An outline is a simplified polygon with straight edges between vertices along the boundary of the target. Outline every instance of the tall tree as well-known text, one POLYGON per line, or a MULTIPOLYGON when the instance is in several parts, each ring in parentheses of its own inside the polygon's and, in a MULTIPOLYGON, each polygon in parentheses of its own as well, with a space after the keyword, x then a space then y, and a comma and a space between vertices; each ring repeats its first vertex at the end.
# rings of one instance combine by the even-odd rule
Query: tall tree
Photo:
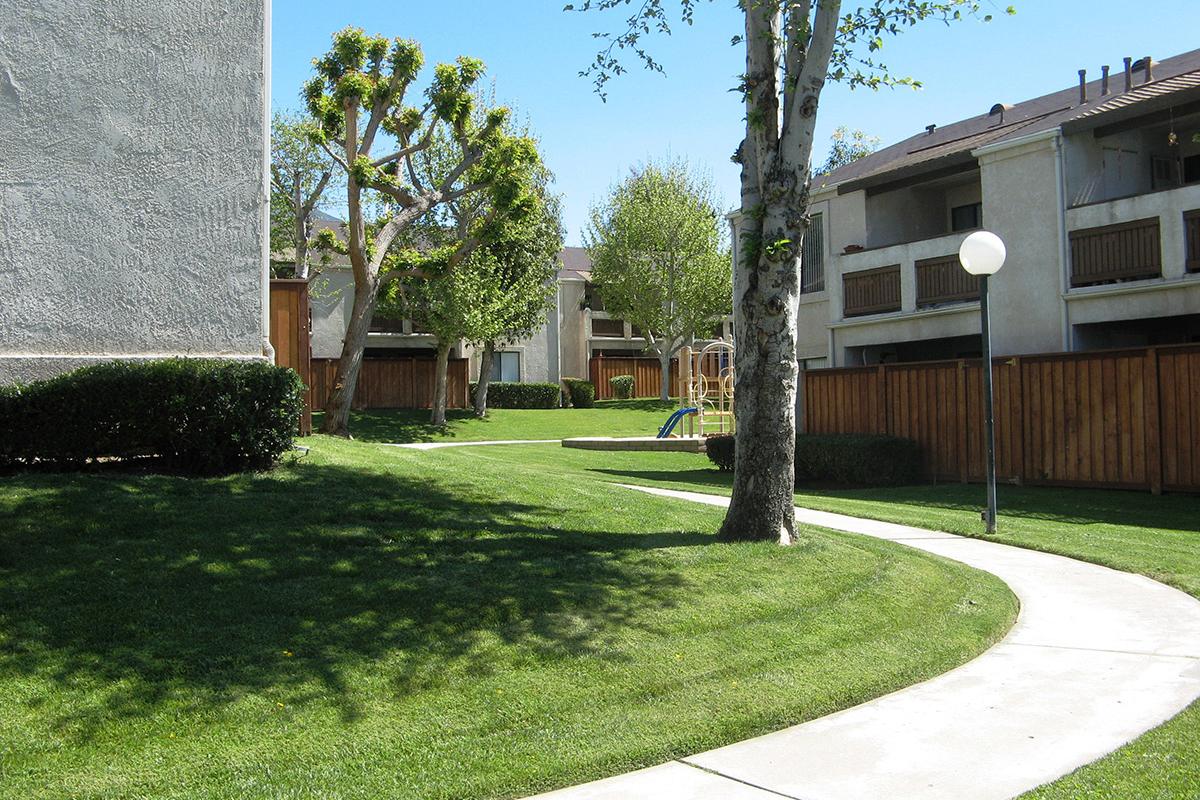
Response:
MULTIPOLYGON (((884 46, 884 38, 931 19, 948 22, 981 13, 979 0, 879 0, 851 5, 838 0, 739 0, 745 27, 732 40, 745 48, 745 70, 739 86, 745 105, 745 134, 733 159, 741 168, 741 204, 738 225, 738 262, 734 267, 735 342, 737 438, 732 500, 719 534, 724 540, 767 539, 786 544, 795 541, 794 498, 795 403, 797 380, 796 331, 801 248, 807 228, 811 157, 819 100, 828 79, 856 86, 919 85, 913 79, 893 76, 873 55, 884 46)), ((612 37, 587 70, 602 95, 609 79, 623 70, 617 50, 630 49, 652 70, 662 71, 640 38, 652 31, 671 32, 665 0, 643 0, 628 19, 625 31, 612 37)), ((627 5, 630 0, 584 0, 579 9, 610 9, 627 5)), ((700 0, 679 0, 683 21, 690 22, 700 0)))
POLYGON ((313 214, 320 206, 333 177, 334 163, 327 153, 311 140, 311 123, 298 115, 277 112, 272 116, 271 133, 271 168, 272 188, 270 202, 270 232, 272 253, 293 252, 296 278, 308 278, 310 267, 309 254, 314 232, 313 214))
POLYGON ((827 159, 817 172, 819 174, 826 174, 869 155, 877 150, 881 142, 880 138, 876 136, 871 136, 859 129, 851 130, 845 125, 836 128, 830 137, 830 149, 827 159))
MULTIPOLYGON (((345 174, 348 218, 346 247, 354 278, 354 301, 342 352, 321 429, 325 433, 348 436, 350 409, 370 325, 381 289, 389 280, 415 276, 421 269, 393 267, 388 259, 393 242, 435 206, 476 192, 489 191, 499 210, 525 199, 511 178, 537 159, 532 141, 503 135, 508 109, 488 109, 482 125, 474 123, 471 88, 484 72, 483 62, 461 56, 455 64, 438 64, 421 106, 405 105, 406 95, 423 66, 423 53, 415 41, 366 35, 362 29, 348 27, 333 35, 333 46, 325 56, 314 61, 316 75, 304 86, 304 96, 314 123, 314 139, 345 174), (440 184, 423 183, 413 166, 413 155, 429 147, 438 128, 448 128, 457 147, 456 165, 440 184), (385 197, 392 210, 369 234, 363 206, 365 192, 374 192, 385 197), (383 156, 374 151, 386 136, 392 145, 383 156), (474 180, 466 184, 458 180, 470 170, 474 180)), ((478 242, 467 240, 439 266, 451 272, 478 242)))
POLYGON ((686 164, 677 162, 660 165, 650 163, 616 186, 604 202, 593 208, 584 238, 593 262, 593 279, 608 311, 642 329, 649 347, 659 357, 661 370, 660 400, 670 400, 670 360, 684 346, 707 331, 731 312, 732 287, 729 258, 722 241, 723 224, 710 180, 689 174, 686 164))

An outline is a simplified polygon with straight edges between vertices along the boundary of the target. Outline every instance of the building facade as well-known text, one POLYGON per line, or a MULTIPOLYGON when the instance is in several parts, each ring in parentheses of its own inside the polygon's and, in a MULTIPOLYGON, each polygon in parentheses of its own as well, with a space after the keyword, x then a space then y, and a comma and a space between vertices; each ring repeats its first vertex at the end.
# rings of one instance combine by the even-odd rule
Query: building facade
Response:
POLYGON ((262 359, 272 357, 267 326, 269 27, 267 0, 163 0, 155 3, 45 0, 8 5, 0 21, 0 139, 5 145, 0 178, 0 384, 34 379, 102 360, 177 355, 262 359))
POLYGON ((927 131, 814 179, 799 305, 798 353, 803 369, 980 356, 979 283, 963 271, 956 256, 960 243, 972 230, 987 229, 1002 237, 1009 253, 1004 268, 990 280, 993 350, 997 355, 1082 350, 1200 341, 1200 54, 1198 50, 1161 61, 1125 59, 1123 71, 1102 70, 1102 78, 1015 105, 998 102, 976 117, 927 131))

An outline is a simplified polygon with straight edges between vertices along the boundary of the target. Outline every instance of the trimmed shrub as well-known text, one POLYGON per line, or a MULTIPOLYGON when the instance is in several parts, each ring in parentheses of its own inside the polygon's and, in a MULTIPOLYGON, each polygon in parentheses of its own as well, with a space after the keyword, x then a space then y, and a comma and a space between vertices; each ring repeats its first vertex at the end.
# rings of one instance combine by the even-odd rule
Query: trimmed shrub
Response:
POLYGON ((616 399, 632 399, 635 385, 635 378, 631 375, 619 375, 609 379, 611 389, 616 399))
MULTIPOLYGON (((829 434, 825 435, 801 435, 797 437, 795 457, 795 476, 797 483, 818 481, 860 486, 892 486, 916 483, 921 481, 921 452, 918 444, 911 439, 882 435, 852 434, 829 434)), ((720 470, 732 471, 734 467, 735 437, 731 435, 709 436, 706 441, 706 451, 709 458, 720 470)))
POLYGON ((44 381, 0 388, 0 462, 9 466, 44 462, 67 468, 100 458, 123 459, 156 455, 169 470, 193 474, 218 474, 268 467, 292 445, 303 400, 303 385, 294 370, 256 361, 177 358, 147 361, 118 361, 89 366, 44 381))
MULTIPOLYGON (((487 404, 489 408, 532 409, 539 408, 557 408, 560 402, 560 388, 558 384, 550 383, 533 383, 493 381, 488 384, 487 404)), ((474 396, 477 384, 473 382, 469 388, 471 396, 474 396)))
POLYGON ((869 486, 893 486, 919 482, 921 474, 921 452, 918 444, 910 439, 884 435, 854 434, 828 434, 824 435, 801 435, 797 437, 795 468, 797 481, 831 481, 836 483, 869 486))
POLYGON ((563 382, 567 389, 571 406, 578 408, 590 408, 594 406, 596 394, 595 386, 590 381, 576 378, 563 378, 563 382))
POLYGON ((706 454, 710 460, 720 471, 732 471, 734 467, 735 447, 735 436, 730 434, 720 434, 707 437, 705 441, 706 454))

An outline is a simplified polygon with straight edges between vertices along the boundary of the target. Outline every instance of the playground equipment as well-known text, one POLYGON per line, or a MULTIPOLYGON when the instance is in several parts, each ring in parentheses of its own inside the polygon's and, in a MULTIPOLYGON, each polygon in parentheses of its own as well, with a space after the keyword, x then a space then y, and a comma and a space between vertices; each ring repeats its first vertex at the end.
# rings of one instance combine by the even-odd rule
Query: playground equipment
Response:
POLYGON ((679 356, 678 392, 681 406, 674 411, 653 437, 632 437, 618 438, 596 437, 565 439, 562 443, 564 447, 599 450, 666 450, 704 452, 704 437, 717 433, 733 433, 735 429, 734 400, 734 348, 731 342, 716 340, 695 351, 685 346, 679 356))
MULTIPOLYGON (((698 436, 702 438, 713 433, 733 433, 735 429, 734 401, 734 349, 731 343, 718 339, 695 351, 686 346, 680 353, 679 388, 681 407, 672 417, 685 423, 687 437, 698 436)), ((669 419, 668 426, 674 427, 669 419)))

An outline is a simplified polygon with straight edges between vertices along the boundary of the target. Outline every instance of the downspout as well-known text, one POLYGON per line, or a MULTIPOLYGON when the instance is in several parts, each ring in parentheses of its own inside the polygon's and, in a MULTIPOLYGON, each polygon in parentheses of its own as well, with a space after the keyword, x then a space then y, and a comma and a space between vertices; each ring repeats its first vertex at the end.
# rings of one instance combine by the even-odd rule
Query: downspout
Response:
POLYGON ((263 0, 263 27, 262 32, 263 52, 261 89, 262 93, 262 148, 263 160, 260 189, 261 281, 261 313, 260 317, 261 331, 261 351, 264 358, 274 364, 276 353, 270 341, 270 186, 270 160, 271 144, 270 140, 271 56, 271 0, 263 0))
POLYGON ((1056 194, 1058 226, 1060 300, 1059 304, 1062 348, 1065 353, 1074 349, 1070 334, 1069 306, 1066 299, 1069 286, 1070 257, 1066 215, 1067 195, 1065 180, 1065 149, 1061 131, 1054 137, 1055 159, 1056 194))

